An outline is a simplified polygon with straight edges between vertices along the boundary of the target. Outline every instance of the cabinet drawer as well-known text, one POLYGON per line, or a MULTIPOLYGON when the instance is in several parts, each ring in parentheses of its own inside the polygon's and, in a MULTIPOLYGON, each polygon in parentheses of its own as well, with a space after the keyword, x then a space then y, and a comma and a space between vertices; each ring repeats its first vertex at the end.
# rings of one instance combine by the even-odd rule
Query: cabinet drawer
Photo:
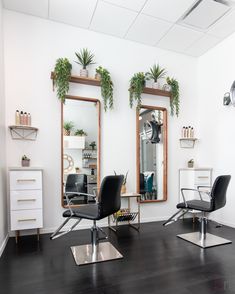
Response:
POLYGON ((43 225, 42 209, 36 209, 34 210, 25 210, 11 211, 11 230, 21 230, 28 229, 41 228, 43 225))
POLYGON ((195 185, 210 185, 211 181, 211 175, 210 171, 195 171, 195 185))
POLYGON ((42 175, 41 171, 11 171, 10 174, 10 190, 24 190, 42 189, 42 175))
POLYGON ((41 209, 42 207, 42 191, 40 190, 16 190, 10 192, 10 196, 11 210, 34 209, 41 209))

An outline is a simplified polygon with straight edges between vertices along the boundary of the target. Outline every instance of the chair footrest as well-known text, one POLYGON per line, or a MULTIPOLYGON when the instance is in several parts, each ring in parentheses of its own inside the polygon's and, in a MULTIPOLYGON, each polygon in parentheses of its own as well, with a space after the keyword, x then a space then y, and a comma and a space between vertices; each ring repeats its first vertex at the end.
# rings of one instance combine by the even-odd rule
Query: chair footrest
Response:
POLYGON ((178 237, 194 244, 202 248, 207 248, 222 245, 228 244, 232 243, 232 241, 219 237, 218 236, 207 233, 205 239, 201 239, 201 235, 200 232, 192 232, 194 233, 189 233, 177 235, 177 237, 178 237))

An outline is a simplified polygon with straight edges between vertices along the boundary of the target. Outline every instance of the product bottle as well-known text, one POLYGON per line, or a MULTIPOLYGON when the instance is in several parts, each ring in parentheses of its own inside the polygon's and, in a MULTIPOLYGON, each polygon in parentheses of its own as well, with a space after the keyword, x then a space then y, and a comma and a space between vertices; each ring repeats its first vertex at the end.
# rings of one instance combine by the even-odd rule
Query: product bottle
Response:
POLYGON ((188 129, 188 138, 192 137, 191 136, 191 126, 189 126, 188 129))
POLYGON ((31 126, 31 116, 29 112, 28 115, 28 125, 31 126))
POLYGON ((16 110, 15 117, 15 124, 18 125, 20 124, 20 115, 19 110, 16 110))
POLYGON ((28 117, 26 111, 24 114, 24 125, 28 125, 28 117))
POLYGON ((181 138, 184 138, 185 126, 183 126, 182 129, 181 134, 181 138))
POLYGON ((186 127, 185 130, 185 138, 188 138, 188 127, 186 127))
POLYGON ((192 126, 191 133, 191 138, 194 138, 194 130, 192 126))
POLYGON ((22 110, 20 113, 20 125, 23 125, 24 123, 24 115, 22 110))

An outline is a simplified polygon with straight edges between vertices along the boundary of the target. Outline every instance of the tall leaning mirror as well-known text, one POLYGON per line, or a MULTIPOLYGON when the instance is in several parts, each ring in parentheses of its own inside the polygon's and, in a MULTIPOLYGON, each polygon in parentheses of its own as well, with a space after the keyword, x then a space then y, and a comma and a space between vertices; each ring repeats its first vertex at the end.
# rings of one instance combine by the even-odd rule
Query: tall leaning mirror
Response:
POLYGON ((141 202, 161 202, 167 200, 167 111, 165 108, 142 105, 136 114, 136 128, 137 148, 136 152, 137 156, 137 192, 141 194, 141 202))
POLYGON ((85 194, 95 195, 100 182, 100 101, 96 99, 73 96, 66 96, 65 104, 61 104, 61 175, 62 205, 64 208, 67 204, 67 200, 71 201, 70 205, 77 206, 89 203, 94 201, 94 198, 85 194), (66 201, 65 192, 68 196, 66 201))

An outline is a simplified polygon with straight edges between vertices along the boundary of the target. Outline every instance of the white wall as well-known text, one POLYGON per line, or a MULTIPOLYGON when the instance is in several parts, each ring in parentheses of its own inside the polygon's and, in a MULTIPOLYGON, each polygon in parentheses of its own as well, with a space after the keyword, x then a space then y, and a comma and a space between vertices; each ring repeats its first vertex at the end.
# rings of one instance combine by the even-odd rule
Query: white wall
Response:
MULTIPOLYGON (((129 170, 127 185, 127 190, 134 191, 136 180, 136 151, 135 110, 129 108, 128 99, 128 87, 131 76, 137 71, 145 71, 156 62, 167 68, 170 75, 176 77, 179 81, 181 89, 181 114, 179 119, 168 116, 169 145, 168 152, 168 202, 141 205, 141 221, 147 221, 165 219, 174 211, 178 196, 178 168, 184 166, 189 158, 195 158, 196 149, 180 149, 179 144, 180 130, 183 125, 192 125, 197 129, 196 59, 178 54, 124 40, 37 18, 5 10, 5 40, 6 114, 6 125, 12 124, 14 120, 14 113, 16 109, 22 109, 31 113, 33 125, 39 128, 38 140, 34 142, 13 141, 7 134, 8 166, 19 165, 22 154, 26 154, 32 161, 32 165, 44 167, 44 230, 54 229, 61 222, 60 187, 60 104, 52 90, 52 84, 50 78, 50 73, 54 66, 56 59, 60 57, 68 57, 73 63, 73 73, 79 73, 79 66, 73 62, 75 58, 74 52, 86 46, 95 53, 97 62, 110 70, 115 86, 115 109, 107 113, 102 112, 102 144, 101 164, 102 176, 112 174, 114 169, 121 174, 129 170)), ((100 89, 96 87, 79 85, 71 85, 70 94, 92 97, 100 97, 100 89)), ((166 106, 169 110, 169 98, 142 95, 144 104, 166 106)), ((89 74, 94 74, 94 66, 89 74)))
POLYGON ((0 1, 0 78, 0 111, 1 109, 0 118, 0 257, 6 243, 7 233, 7 229, 6 198, 6 159, 6 151, 5 153, 6 148, 5 143, 6 143, 5 134, 5 110, 4 87, 4 83, 3 48, 3 30, 2 11, 3 13, 2 6, 2 1, 0 1))
POLYGON ((213 167, 213 173, 214 177, 221 174, 232 174, 232 179, 228 190, 227 199, 227 205, 222 209, 215 213, 212 217, 219 221, 235 227, 235 216, 234 212, 235 198, 235 166, 234 162, 235 140, 234 134, 235 118, 235 108, 231 106, 223 106, 223 99, 224 93, 229 91, 232 83, 235 79, 235 67, 234 63, 235 41, 235 33, 200 58, 198 62, 198 78, 199 100, 199 109, 200 135, 199 156, 201 164, 213 167))

